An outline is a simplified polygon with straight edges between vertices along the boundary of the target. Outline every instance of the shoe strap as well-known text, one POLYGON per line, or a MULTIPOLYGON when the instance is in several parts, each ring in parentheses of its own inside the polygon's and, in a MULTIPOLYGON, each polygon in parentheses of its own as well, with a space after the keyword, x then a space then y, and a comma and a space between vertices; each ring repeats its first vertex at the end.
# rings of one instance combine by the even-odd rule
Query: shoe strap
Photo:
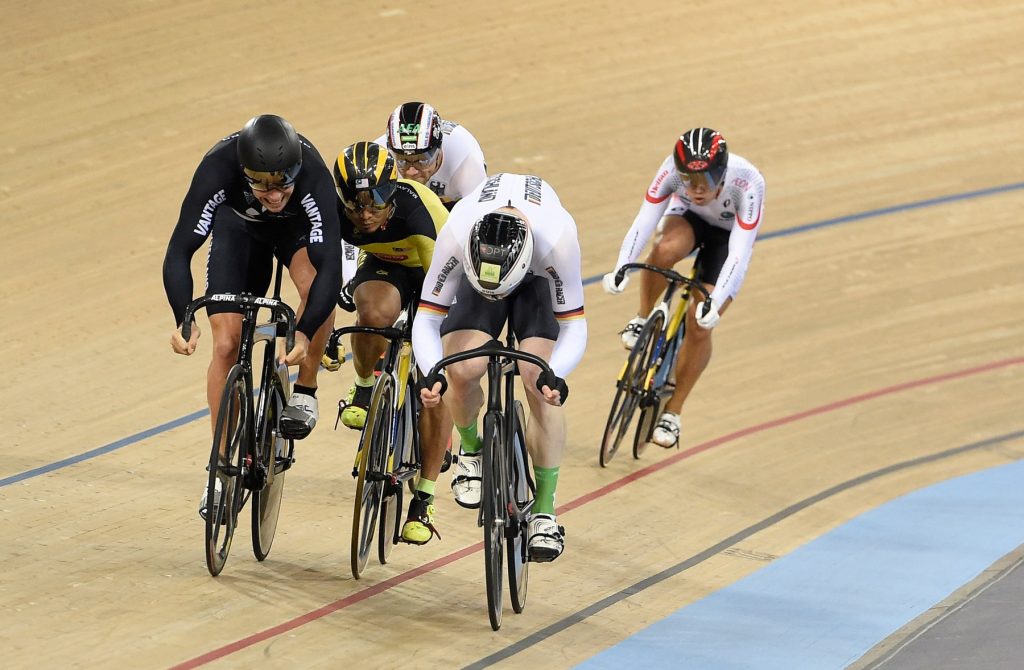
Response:
POLYGON ((671 433, 677 438, 680 436, 680 427, 663 419, 660 419, 656 426, 656 429, 661 429, 671 433))

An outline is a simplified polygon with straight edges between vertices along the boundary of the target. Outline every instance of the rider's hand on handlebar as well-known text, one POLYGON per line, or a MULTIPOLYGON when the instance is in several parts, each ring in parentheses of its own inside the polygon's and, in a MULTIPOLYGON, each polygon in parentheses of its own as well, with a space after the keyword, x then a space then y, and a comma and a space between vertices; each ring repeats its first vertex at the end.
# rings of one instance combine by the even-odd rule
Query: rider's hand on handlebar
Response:
POLYGON ((709 330, 715 327, 719 321, 720 317, 719 308, 713 301, 707 301, 711 303, 709 308, 707 302, 698 303, 696 310, 696 323, 702 328, 709 330))
POLYGON ((425 408, 430 408, 438 406, 441 401, 442 384, 438 381, 430 388, 422 388, 420 391, 420 399, 421 405, 425 408))
POLYGON ((621 294, 629 283, 629 275, 625 275, 620 284, 616 284, 615 279, 616 272, 612 271, 603 276, 602 284, 606 293, 613 295, 621 294))
POLYGON ((294 345, 291 351, 289 351, 285 357, 282 346, 281 356, 279 358, 279 362, 290 366, 300 364, 304 359, 307 354, 309 346, 309 339, 302 331, 296 331, 294 345))
POLYGON ((352 291, 352 285, 351 281, 349 283, 344 285, 340 291, 337 302, 338 306, 345 311, 351 313, 356 312, 356 306, 352 291))
POLYGON ((560 406, 564 404, 568 397, 569 391, 565 380, 548 371, 542 371, 538 377, 536 384, 541 393, 544 400, 549 404, 555 406, 560 406))
POLYGON ((193 320, 191 328, 190 338, 188 342, 183 339, 180 325, 172 334, 170 342, 172 348, 175 353, 183 355, 190 355, 195 352, 200 334, 200 330, 197 324, 193 320))

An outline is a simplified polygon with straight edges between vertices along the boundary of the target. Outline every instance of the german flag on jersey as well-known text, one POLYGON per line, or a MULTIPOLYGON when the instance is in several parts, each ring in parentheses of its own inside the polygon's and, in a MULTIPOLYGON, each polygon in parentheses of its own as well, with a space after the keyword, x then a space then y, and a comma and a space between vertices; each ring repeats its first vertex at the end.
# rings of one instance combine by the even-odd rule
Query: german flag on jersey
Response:
POLYGON ((558 321, 563 321, 577 320, 585 318, 584 307, 581 306, 575 309, 560 312, 556 311, 554 315, 558 321))

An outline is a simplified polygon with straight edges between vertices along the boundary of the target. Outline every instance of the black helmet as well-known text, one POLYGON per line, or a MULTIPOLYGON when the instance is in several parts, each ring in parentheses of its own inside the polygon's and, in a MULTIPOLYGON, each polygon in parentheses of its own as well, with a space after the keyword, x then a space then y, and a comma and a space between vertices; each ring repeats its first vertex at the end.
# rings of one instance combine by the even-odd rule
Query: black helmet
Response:
POLYGON ((726 142, 719 132, 709 128, 695 128, 685 132, 676 142, 673 153, 676 170, 687 180, 687 175, 702 176, 710 187, 714 188, 720 184, 728 163, 728 150, 726 142))
POLYGON ((302 153, 299 137, 294 128, 287 120, 275 115, 262 115, 251 118, 239 133, 237 143, 237 157, 249 183, 255 187, 257 184, 283 186, 288 186, 293 183, 301 167, 302 153))
POLYGON ((353 144, 343 150, 335 161, 333 173, 338 193, 345 207, 352 210, 363 209, 360 205, 383 209, 391 202, 395 195, 398 176, 394 159, 383 145, 365 141, 353 144), (365 202, 357 203, 359 193, 369 193, 369 199, 364 198, 365 202))
POLYGON ((467 279, 476 292, 491 300, 497 300, 505 297, 518 287, 530 270, 534 247, 532 232, 524 220, 505 209, 500 209, 485 215, 475 223, 464 248, 464 267, 467 279))
POLYGON ((386 135, 388 147, 396 156, 426 154, 434 153, 441 146, 442 138, 441 119, 431 105, 420 102, 407 102, 397 107, 389 118, 386 135))

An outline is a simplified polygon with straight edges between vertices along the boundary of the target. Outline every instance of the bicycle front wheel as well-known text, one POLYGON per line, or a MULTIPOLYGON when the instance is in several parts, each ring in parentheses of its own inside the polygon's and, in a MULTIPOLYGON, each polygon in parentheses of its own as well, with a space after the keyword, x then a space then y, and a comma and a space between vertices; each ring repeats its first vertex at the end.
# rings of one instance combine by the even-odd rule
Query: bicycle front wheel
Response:
POLYGON ((493 630, 497 631, 501 627, 502 613, 504 544, 507 518, 506 500, 508 485, 503 466, 504 452, 501 438, 500 417, 489 411, 484 419, 483 477, 481 495, 485 564, 485 578, 489 619, 493 630))
POLYGON ((380 513, 386 481, 388 450, 392 435, 394 404, 393 405, 394 387, 391 375, 382 375, 377 379, 371 399, 360 443, 361 456, 359 462, 351 532, 351 568, 353 576, 358 579, 364 570, 374 545, 375 533, 380 513))
POLYGON ((275 374, 268 392, 261 396, 257 413, 257 451, 259 458, 254 467, 259 469, 262 486, 255 488, 252 495, 252 539, 254 556, 261 562, 269 553, 276 533, 285 481, 285 472, 290 464, 293 441, 282 437, 279 430, 279 421, 286 402, 283 387, 275 374))
POLYGON ((418 446, 417 437, 418 431, 416 405, 413 394, 418 392, 410 377, 405 389, 405 400, 399 411, 395 431, 395 437, 389 449, 388 468, 389 473, 397 473, 403 478, 397 479, 388 478, 387 487, 383 496, 378 536, 378 559, 381 564, 386 564, 401 533, 403 520, 403 480, 407 475, 411 493, 415 495, 415 477, 408 474, 410 469, 419 470, 418 446))
POLYGON ((644 388, 649 368, 657 354, 655 350, 664 324, 664 315, 659 311, 646 322, 635 345, 630 351, 616 384, 616 391, 608 417, 602 441, 599 460, 601 467, 606 467, 617 452, 623 439, 628 432, 633 417, 645 392, 644 388))
POLYGON ((219 575, 227 561, 240 509, 244 503, 245 488, 243 483, 249 416, 248 394, 241 365, 235 365, 228 374, 219 407, 209 463, 205 528, 205 553, 208 570, 213 577, 219 575))

